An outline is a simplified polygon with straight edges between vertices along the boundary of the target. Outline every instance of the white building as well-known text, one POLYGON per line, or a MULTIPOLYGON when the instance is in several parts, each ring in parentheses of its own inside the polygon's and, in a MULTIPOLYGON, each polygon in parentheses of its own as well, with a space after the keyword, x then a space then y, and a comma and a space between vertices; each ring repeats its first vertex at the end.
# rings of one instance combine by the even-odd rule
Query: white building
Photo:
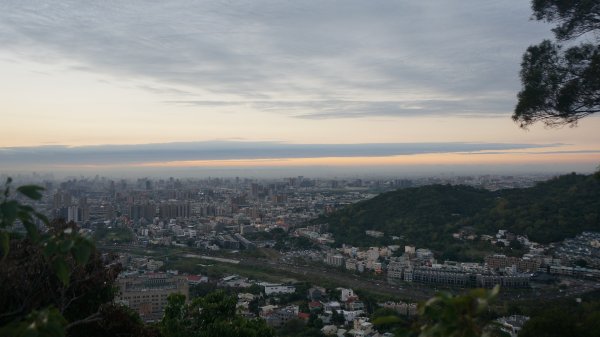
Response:
POLYGON ((352 289, 340 288, 336 288, 341 291, 340 300, 343 302, 345 302, 352 298, 356 299, 359 297, 357 296, 356 296, 352 289))
POLYGON ((294 293, 295 291, 295 287, 293 286, 276 284, 273 284, 269 285, 265 285, 264 287, 265 295, 268 296, 275 294, 285 294, 294 293))
POLYGON ((517 337, 524 324, 529 320, 529 316, 515 315, 499 318, 495 321, 501 325, 501 330, 507 333, 512 337, 517 337))
POLYGON ((362 315, 363 315, 364 311, 362 310, 358 310, 350 311, 342 310, 343 315, 347 323, 348 322, 352 322, 358 317, 362 315))
POLYGON ((321 332, 325 335, 329 336, 330 335, 335 335, 338 329, 337 328, 335 325, 325 325, 321 330, 321 332))

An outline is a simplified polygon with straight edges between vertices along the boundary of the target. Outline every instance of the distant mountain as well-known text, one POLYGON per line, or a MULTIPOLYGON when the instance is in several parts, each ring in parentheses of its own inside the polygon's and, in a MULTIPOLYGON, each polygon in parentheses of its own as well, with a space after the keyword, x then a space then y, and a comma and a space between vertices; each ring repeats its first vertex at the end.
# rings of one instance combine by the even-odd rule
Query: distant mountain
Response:
POLYGON ((391 236, 403 237, 400 242, 443 250, 446 245, 453 243, 452 233, 466 227, 480 234, 493 234, 499 229, 505 229, 517 234, 527 234, 531 240, 542 243, 557 241, 573 236, 585 230, 600 230, 600 178, 592 176, 572 174, 558 177, 529 188, 499 190, 494 192, 467 186, 435 185, 404 189, 382 194, 372 199, 352 205, 338 211, 331 215, 318 218, 313 223, 327 223, 337 242, 363 246, 392 243, 391 236), (365 230, 376 230, 385 232, 384 238, 373 238, 365 235, 365 230))

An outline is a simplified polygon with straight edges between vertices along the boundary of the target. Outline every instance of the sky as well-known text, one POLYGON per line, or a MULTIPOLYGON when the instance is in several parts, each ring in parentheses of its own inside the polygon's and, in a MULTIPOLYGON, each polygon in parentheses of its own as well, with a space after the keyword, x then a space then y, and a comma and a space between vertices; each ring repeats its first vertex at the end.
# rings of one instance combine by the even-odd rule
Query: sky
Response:
POLYGON ((519 68, 524 49, 551 36, 550 25, 532 20, 529 1, 444 0, 416 1, 199 1, 183 0, 161 1, 18 1, 0 0, 0 171, 38 170, 80 172, 145 172, 181 169, 234 170, 295 167, 298 172, 317 167, 339 170, 368 171, 383 167, 386 171, 465 169, 514 169, 591 172, 600 164, 600 118, 592 117, 580 121, 576 128, 547 129, 539 124, 523 131, 510 119, 520 87, 519 68))

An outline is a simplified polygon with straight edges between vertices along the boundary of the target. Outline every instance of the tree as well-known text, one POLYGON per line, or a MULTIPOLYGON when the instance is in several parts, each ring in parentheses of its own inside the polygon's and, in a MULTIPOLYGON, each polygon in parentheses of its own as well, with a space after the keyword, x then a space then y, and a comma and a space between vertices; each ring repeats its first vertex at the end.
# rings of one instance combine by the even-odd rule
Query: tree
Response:
POLYGON ((173 294, 168 297, 168 303, 165 309, 165 314, 159 325, 162 334, 166 337, 255 337, 263 336, 268 337, 274 336, 273 330, 267 326, 263 319, 245 319, 236 313, 236 298, 220 290, 209 294, 204 297, 195 299, 190 303, 186 303, 184 295, 173 294))
POLYGON ((497 329, 489 322, 489 318, 486 315, 490 302, 498 295, 499 287, 497 286, 493 290, 475 289, 464 295, 460 296, 455 296, 446 292, 442 292, 430 299, 420 307, 419 313, 420 315, 419 320, 416 325, 414 331, 400 332, 400 335, 408 336, 429 337, 466 337, 497 336, 497 329))
POLYGON ((189 291, 190 299, 193 299, 199 297, 203 297, 216 290, 217 289, 217 285, 215 283, 211 283, 207 282, 208 283, 203 283, 197 284, 190 286, 189 291))
POLYGON ((331 320, 331 324, 332 323, 336 325, 341 325, 346 323, 344 322, 346 322, 343 314, 338 312, 338 310, 332 310, 331 320))
MULTIPOLYGON (((74 265, 81 267, 87 263, 94 245, 71 228, 50 229, 48 233, 42 233, 38 227, 49 226, 49 220, 31 206, 20 201, 25 198, 31 201, 41 200, 43 188, 35 185, 27 185, 16 188, 17 196, 15 197, 11 184, 13 179, 7 178, 3 192, 0 198, 0 243, 1 257, 0 261, 1 281, 3 294, 0 298, 3 302, 0 306, 0 335, 15 336, 64 336, 68 321, 63 317, 65 305, 58 308, 51 303, 37 297, 28 297, 22 298, 16 297, 11 284, 14 280, 11 274, 12 266, 20 266, 14 256, 24 252, 18 252, 11 251, 11 246, 21 243, 31 247, 34 253, 38 253, 42 257, 41 274, 46 270, 52 270, 51 280, 52 284, 57 284, 62 294, 69 285, 72 274, 68 264, 68 260, 74 261, 74 265), (25 236, 18 234, 18 225, 25 229, 25 236)), ((40 289, 31 289, 27 294, 40 289)), ((44 279, 41 284, 49 285, 44 279)), ((39 275, 43 280, 47 275, 39 275)))
POLYGON ((523 337, 545 336, 550 337, 558 336, 565 337, 570 337, 581 336, 581 329, 578 329, 577 324, 577 317, 575 317, 570 313, 558 308, 553 308, 536 317, 531 318, 531 320, 526 323, 519 335, 523 337))
POLYGON ((300 333, 302 331, 306 329, 306 327, 304 322, 298 319, 292 319, 284 324, 283 326, 278 329, 278 335, 281 336, 293 336, 300 333))
POLYGON ((101 319, 84 325, 80 325, 68 331, 68 336, 102 337, 109 336, 151 337, 161 337, 160 332, 154 327, 143 322, 137 313, 128 307, 114 304, 106 304, 101 306, 98 311, 101 319))
POLYGON ((42 249, 27 239, 23 240, 11 239, 10 253, 7 259, 0 264, 0 282, 3 286, 0 290, 0 306, 3 310, 0 316, 0 325, 3 319, 17 320, 29 312, 50 306, 56 308, 61 315, 69 322, 66 329, 88 322, 97 320, 100 316, 98 310, 101 305, 112 301, 114 294, 113 283, 120 269, 117 263, 107 267, 103 258, 96 251, 92 252, 85 265, 79 265, 73 258, 65 258, 64 261, 70 273, 67 285, 62 282, 49 265, 42 249))
POLYGON ((556 40, 561 43, 573 42, 585 35, 587 42, 565 48, 561 44, 546 40, 537 45, 529 47, 523 57, 520 73, 522 88, 518 95, 518 102, 512 118, 524 128, 539 121, 548 126, 575 125, 579 119, 600 112, 600 3, 595 0, 532 0, 533 17, 538 20, 557 24, 553 30, 556 40))
MULTIPOLYGON (((322 326, 322 321, 320 327, 315 326, 314 324, 312 325, 305 324, 305 322, 299 319, 292 319, 287 322, 281 327, 277 331, 277 336, 286 337, 324 337, 324 334, 319 330, 322 326)), ((319 324, 315 322, 321 321, 317 318, 314 322, 318 325, 319 324)))
POLYGON ((120 265, 112 263, 111 257, 99 255, 91 241, 80 235, 75 224, 62 221, 49 222, 45 216, 21 201, 26 198, 33 201, 42 199, 42 187, 28 185, 14 189, 18 194, 14 196, 10 177, 0 200, 0 285, 0 336, 110 336, 125 333, 129 336, 155 336, 156 332, 145 326, 137 316, 128 309, 111 304, 115 292, 114 281, 120 269, 120 265), (18 234, 18 224, 25 228, 25 235, 18 234))
POLYGON ((388 308, 377 308, 371 316, 372 322, 374 324, 378 331, 392 331, 407 325, 406 318, 401 316, 398 311, 388 308))

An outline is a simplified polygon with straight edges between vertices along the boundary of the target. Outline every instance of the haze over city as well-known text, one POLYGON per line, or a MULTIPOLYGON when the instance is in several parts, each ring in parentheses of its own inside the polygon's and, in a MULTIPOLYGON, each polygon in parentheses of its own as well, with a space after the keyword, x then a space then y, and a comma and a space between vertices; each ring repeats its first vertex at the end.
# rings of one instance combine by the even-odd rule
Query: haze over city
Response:
POLYGON ((600 0, 430 0, 426 1, 302 0, 127 0, 0 0, 0 262, 0 337, 80 337, 109 336, 154 337, 354 337, 479 336, 483 337, 600 336, 600 71, 600 0))
POLYGON ((279 1, 215 2, 178 1, 159 3, 105 1, 101 2, 62 1, 54 4, 36 0, 0 3, 0 72, 5 80, 0 83, 3 131, 0 135, 0 167, 5 173, 26 171, 143 174, 178 172, 185 176, 238 171, 271 174, 324 172, 333 167, 338 174, 372 172, 512 171, 592 172, 600 161, 599 118, 591 117, 580 121, 577 127, 549 129, 537 124, 523 131, 510 119, 520 85, 519 70, 522 52, 530 45, 552 35, 547 24, 531 20, 528 1, 392 2, 283 2, 279 1))

